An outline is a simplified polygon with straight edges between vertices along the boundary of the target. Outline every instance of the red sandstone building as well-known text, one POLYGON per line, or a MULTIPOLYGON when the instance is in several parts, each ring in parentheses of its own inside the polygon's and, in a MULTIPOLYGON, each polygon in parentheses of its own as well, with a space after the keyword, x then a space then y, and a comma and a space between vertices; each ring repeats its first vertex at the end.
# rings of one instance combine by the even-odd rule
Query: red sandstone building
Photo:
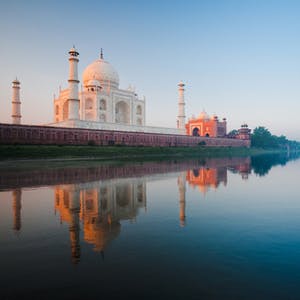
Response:
POLYGON ((224 117, 222 121, 219 121, 218 117, 214 115, 210 117, 204 110, 197 118, 191 118, 185 126, 186 130, 186 134, 192 136, 213 137, 225 137, 226 135, 226 129, 227 123, 225 118, 224 117))

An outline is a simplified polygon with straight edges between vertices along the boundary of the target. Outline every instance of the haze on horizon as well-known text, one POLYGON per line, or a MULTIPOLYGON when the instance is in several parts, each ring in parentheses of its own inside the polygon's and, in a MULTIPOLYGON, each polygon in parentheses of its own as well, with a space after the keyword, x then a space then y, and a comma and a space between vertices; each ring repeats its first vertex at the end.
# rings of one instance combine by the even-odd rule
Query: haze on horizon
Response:
POLYGON ((22 124, 45 124, 53 121, 53 94, 58 94, 59 86, 66 89, 68 76, 68 51, 74 43, 79 53, 79 72, 80 80, 83 69, 99 56, 100 48, 104 48, 104 58, 112 64, 119 74, 121 88, 126 88, 130 85, 135 86, 138 94, 146 97, 146 125, 175 127, 178 108, 177 84, 181 79, 186 85, 186 116, 198 115, 203 109, 209 114, 216 114, 221 118, 226 117, 228 121, 228 131, 238 128, 245 122, 253 129, 257 126, 265 126, 275 135, 285 134, 289 139, 300 140, 300 84, 300 38, 300 2, 295 0, 278 1, 274 0, 257 1, 253 0, 180 1, 96 1, 92 0, 87 3, 70 1, 40 1, 34 0, 24 1, 0 2, 0 99, 1 103, 0 122, 11 123, 11 82, 17 77, 21 82, 22 124))

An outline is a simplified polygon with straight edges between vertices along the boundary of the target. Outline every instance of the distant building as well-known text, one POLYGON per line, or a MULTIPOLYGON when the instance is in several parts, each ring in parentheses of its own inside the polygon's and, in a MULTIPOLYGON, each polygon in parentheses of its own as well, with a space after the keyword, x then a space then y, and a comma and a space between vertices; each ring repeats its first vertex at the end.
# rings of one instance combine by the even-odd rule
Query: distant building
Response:
POLYGON ((210 116, 204 111, 196 118, 194 117, 190 118, 185 126, 186 128, 186 134, 192 136, 218 137, 225 137, 227 128, 226 130, 227 125, 226 118, 225 119, 224 117, 222 121, 219 121, 218 117, 214 115, 210 116))
POLYGON ((246 140, 250 140, 251 138, 251 129, 249 129, 247 124, 243 124, 239 130, 238 129, 238 134, 236 136, 237 139, 246 140))

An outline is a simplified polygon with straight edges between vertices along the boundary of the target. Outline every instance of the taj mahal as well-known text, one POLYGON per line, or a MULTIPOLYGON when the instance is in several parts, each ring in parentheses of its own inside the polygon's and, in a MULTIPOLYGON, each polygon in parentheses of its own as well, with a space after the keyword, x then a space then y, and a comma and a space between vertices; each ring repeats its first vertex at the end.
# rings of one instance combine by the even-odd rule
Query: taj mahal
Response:
POLYGON ((0 142, 5 143, 80 144, 85 144, 90 140, 99 145, 116 144, 136 145, 187 146, 196 145, 201 142, 213 146, 249 146, 250 130, 245 123, 235 137, 236 141, 227 138, 227 121, 225 117, 221 120, 215 115, 210 116, 204 111, 196 117, 190 117, 186 123, 185 100, 185 85, 181 80, 178 84, 178 98, 177 102, 178 108, 178 113, 174 120, 174 128, 146 126, 146 97, 140 98, 133 88, 123 89, 119 87, 119 75, 113 66, 104 59, 102 48, 98 58, 84 69, 81 83, 78 75, 79 53, 74 46, 68 52, 69 70, 68 87, 64 89, 59 89, 58 97, 54 97, 53 104, 53 122, 49 124, 42 124, 42 129, 33 126, 25 128, 21 121, 21 108, 20 83, 17 79, 12 82, 12 125, 19 125, 19 127, 10 127, 5 124, 0 124, 0 142), (190 137, 203 139, 188 139, 190 137), (218 138, 216 141, 210 138, 218 138))
MULTIPOLYGON (((59 95, 54 101, 54 123, 49 125, 53 126, 81 128, 144 132, 150 132, 172 134, 184 134, 184 112, 177 118, 182 119, 183 128, 169 128, 149 127, 145 126, 145 97, 141 99, 132 88, 122 89, 119 86, 119 77, 118 73, 112 65, 104 59, 102 48, 99 58, 86 67, 82 75, 82 87, 79 92, 78 64, 79 60, 78 58, 79 54, 74 46, 69 52, 69 77, 68 81, 69 85, 68 89, 60 90, 59 95)), ((184 105, 183 90, 181 101, 184 105)))

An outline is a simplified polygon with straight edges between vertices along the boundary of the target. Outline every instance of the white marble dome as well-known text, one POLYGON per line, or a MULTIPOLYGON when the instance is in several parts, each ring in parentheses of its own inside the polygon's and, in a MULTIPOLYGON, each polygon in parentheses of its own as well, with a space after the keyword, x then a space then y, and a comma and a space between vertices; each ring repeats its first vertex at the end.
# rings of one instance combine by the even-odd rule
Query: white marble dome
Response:
POLYGON ((118 88, 119 84, 119 77, 117 71, 106 61, 102 59, 98 59, 86 67, 83 73, 83 82, 84 86, 87 86, 91 80, 95 80, 99 82, 100 82, 101 86, 104 85, 110 85, 115 87, 118 88))

